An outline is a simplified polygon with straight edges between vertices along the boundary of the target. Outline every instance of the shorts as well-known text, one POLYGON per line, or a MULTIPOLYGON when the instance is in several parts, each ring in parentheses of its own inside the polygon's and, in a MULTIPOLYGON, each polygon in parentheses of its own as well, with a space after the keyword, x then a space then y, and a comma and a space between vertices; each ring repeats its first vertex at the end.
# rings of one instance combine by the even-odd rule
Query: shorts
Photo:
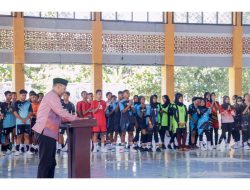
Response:
POLYGON ((138 119, 139 128, 142 130, 144 129, 148 129, 146 128, 148 127, 146 123, 146 119, 138 119))
POLYGON ((114 133, 115 129, 114 124, 114 118, 108 118, 107 121, 108 121, 107 124, 107 133, 110 133, 108 134, 112 133, 111 134, 114 133))
POLYGON ((134 130, 135 125, 132 123, 133 124, 129 123, 124 123, 122 124, 121 125, 121 132, 133 132, 134 130))
POLYGON ((21 135, 25 133, 30 135, 31 133, 31 126, 27 124, 18 124, 20 125, 16 125, 16 133, 17 135, 21 135))
POLYGON ((120 123, 115 123, 114 126, 114 131, 117 133, 121 133, 122 132, 121 129, 120 123))
POLYGON ((107 132, 107 127, 104 125, 98 125, 100 126, 95 126, 92 128, 92 132, 95 133, 103 133, 107 132))
POLYGON ((114 133, 115 132, 115 128, 114 125, 109 125, 107 128, 107 133, 114 133))
POLYGON ((157 124, 153 125, 153 128, 150 128, 148 125, 147 128, 147 132, 150 133, 156 132, 159 131, 159 126, 160 125, 157 124))
POLYGON ((5 128, 2 129, 2 135, 7 136, 14 131, 12 130, 16 128, 15 127, 14 125, 13 127, 5 128))

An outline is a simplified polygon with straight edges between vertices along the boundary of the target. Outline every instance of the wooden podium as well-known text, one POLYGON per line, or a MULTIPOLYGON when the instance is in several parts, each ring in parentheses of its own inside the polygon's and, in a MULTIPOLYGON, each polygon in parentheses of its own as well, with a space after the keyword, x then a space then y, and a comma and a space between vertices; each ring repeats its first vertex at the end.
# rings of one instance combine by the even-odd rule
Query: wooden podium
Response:
POLYGON ((92 127, 96 125, 97 123, 95 119, 80 119, 82 120, 77 120, 70 123, 68 129, 68 177, 71 178, 90 178, 90 144, 92 127))

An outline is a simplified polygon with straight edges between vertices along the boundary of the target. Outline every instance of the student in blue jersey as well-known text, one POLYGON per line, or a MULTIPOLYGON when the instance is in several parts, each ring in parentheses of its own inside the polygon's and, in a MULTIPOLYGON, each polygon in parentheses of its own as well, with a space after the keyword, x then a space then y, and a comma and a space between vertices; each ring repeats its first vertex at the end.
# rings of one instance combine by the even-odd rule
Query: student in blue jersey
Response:
POLYGON ((128 90, 124 90, 123 93, 123 99, 120 101, 119 106, 121 113, 121 117, 120 122, 122 134, 122 146, 124 146, 126 131, 128 134, 128 142, 129 144, 127 148, 126 149, 128 152, 129 150, 132 152, 136 152, 138 151, 134 148, 133 141, 133 133, 135 125, 134 110, 133 104, 133 100, 131 100, 129 99, 130 95, 130 93, 128 90))
POLYGON ((170 136, 171 136, 170 126, 171 124, 171 120, 169 112, 170 110, 171 105, 170 100, 168 95, 163 95, 162 98, 163 104, 161 105, 162 111, 161 123, 161 127, 159 132, 162 144, 161 148, 163 149, 167 149, 166 148, 164 141, 165 142, 166 131, 168 131, 170 136))
POLYGON ((31 123, 30 118, 32 115, 32 107, 31 102, 26 100, 27 95, 27 91, 23 89, 19 91, 20 96, 20 100, 17 100, 14 105, 14 114, 16 118, 16 127, 17 135, 16 150, 15 155, 18 156, 21 152, 21 148, 23 148, 24 152, 26 152, 29 154, 34 154, 30 151, 29 136, 31 133, 31 123), (23 137, 24 139, 24 146, 22 146, 21 141, 23 137))
MULTIPOLYGON (((120 136, 121 140, 121 144, 125 144, 125 138, 123 139, 122 140, 121 124, 120 126, 121 112, 119 106, 120 101, 123 99, 123 92, 121 91, 118 92, 118 97, 116 101, 113 103, 114 115, 114 129, 115 133, 114 138, 114 142, 117 143, 118 134, 120 136)), ((122 152, 124 151, 124 147, 122 146, 118 146, 116 147, 120 149, 118 151, 122 152)))
POLYGON ((183 151, 187 151, 188 149, 186 145, 187 131, 186 126, 188 118, 188 114, 186 105, 183 104, 183 95, 180 93, 176 93, 173 107, 173 128, 177 135, 177 140, 179 149, 183 151))
POLYGON ((5 102, 2 103, 1 110, 3 114, 3 129, 2 131, 4 136, 5 142, 4 146, 7 153, 11 153, 12 147, 15 145, 11 145, 10 140, 11 139, 10 134, 13 136, 13 129, 15 128, 16 122, 15 115, 14 117, 13 111, 11 99, 12 99, 12 95, 10 91, 6 91, 4 94, 6 99, 5 102))
POLYGON ((135 123, 136 121, 135 125, 136 131, 135 136, 133 140, 135 147, 133 147, 137 150, 139 150, 140 146, 140 144, 139 140, 141 131, 139 127, 138 121, 138 117, 136 113, 137 108, 140 104, 138 95, 135 95, 133 98, 134 104, 133 104, 135 112, 134 111, 135 123))
POLYGON ((155 146, 156 144, 156 152, 161 152, 161 150, 159 144, 159 139, 158 134, 159 136, 159 131, 160 115, 161 107, 160 103, 157 102, 157 95, 152 95, 150 98, 150 104, 151 105, 147 106, 147 121, 148 129, 147 142, 149 143, 147 149, 148 147, 148 152, 152 152, 152 138, 154 135, 155 146))
POLYGON ((4 142, 2 142, 2 128, 3 128, 2 124, 3 126, 3 118, 4 116, 1 109, 2 108, 1 105, 2 107, 2 102, 0 102, 0 157, 3 156, 2 149, 2 143, 4 144, 4 142))
POLYGON ((198 148, 196 144, 197 143, 196 138, 197 132, 198 134, 197 130, 198 116, 197 110, 199 106, 200 100, 198 97, 193 97, 192 102, 192 104, 190 104, 188 109, 189 119, 190 138, 190 148, 192 149, 196 149, 198 148))
POLYGON ((147 151, 148 150, 147 147, 147 132, 146 115, 146 111, 147 105, 145 103, 145 98, 144 96, 140 96, 139 99, 140 104, 136 107, 136 113, 139 129, 140 127, 141 135, 141 144, 140 151, 143 152, 147 151))
POLYGON ((109 140, 106 145, 108 150, 116 151, 115 150, 115 146, 116 142, 114 140, 114 132, 115 130, 114 125, 115 111, 114 106, 114 102, 116 102, 117 97, 114 95, 112 95, 106 111, 107 125, 107 136, 109 140))
POLYGON ((198 117, 199 118, 198 121, 197 126, 199 138, 199 145, 201 150, 203 151, 208 150, 212 150, 211 140, 212 136, 211 130, 212 126, 210 120, 211 109, 206 107, 206 101, 205 99, 201 99, 200 105, 197 109, 198 117), (203 136, 204 132, 206 134, 207 142, 208 143, 204 143, 203 140, 203 136))

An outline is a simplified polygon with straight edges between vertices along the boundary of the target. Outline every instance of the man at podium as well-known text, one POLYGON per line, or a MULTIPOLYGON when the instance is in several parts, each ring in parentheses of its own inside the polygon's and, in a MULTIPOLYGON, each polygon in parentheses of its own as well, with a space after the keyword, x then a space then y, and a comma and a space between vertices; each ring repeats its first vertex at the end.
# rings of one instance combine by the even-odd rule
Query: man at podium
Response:
POLYGON ((33 128, 35 132, 35 136, 39 145, 39 157, 40 161, 39 163, 37 177, 40 178, 53 178, 55 170, 56 162, 55 158, 56 152, 56 141, 58 140, 59 130, 60 125, 62 120, 67 121, 71 121, 79 119, 77 116, 71 114, 64 110, 61 104, 61 96, 65 93, 68 82, 67 80, 60 78, 53 78, 53 86, 52 90, 45 95, 40 105, 39 109, 37 113, 37 119, 36 123, 33 128))

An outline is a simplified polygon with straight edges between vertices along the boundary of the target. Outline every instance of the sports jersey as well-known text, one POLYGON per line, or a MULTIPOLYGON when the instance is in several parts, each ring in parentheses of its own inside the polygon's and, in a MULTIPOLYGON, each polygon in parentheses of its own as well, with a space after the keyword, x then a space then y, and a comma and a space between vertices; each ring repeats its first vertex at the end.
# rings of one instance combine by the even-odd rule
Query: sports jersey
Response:
POLYGON ((106 106, 106 102, 102 100, 100 101, 95 100, 93 101, 92 102, 91 107, 94 111, 98 106, 100 102, 100 105, 97 111, 98 112, 93 113, 93 117, 97 120, 97 125, 92 128, 92 131, 95 132, 106 132, 107 128, 106 127, 106 119, 105 112, 106 106))
MULTIPOLYGON (((28 101, 23 101, 23 102, 18 100, 18 101, 15 102, 14 107, 14 111, 16 111, 19 115, 22 118, 26 118, 29 114, 30 113, 32 112, 32 107, 30 102, 28 101)), ((16 125, 21 125, 25 124, 30 125, 30 119, 27 119, 26 123, 23 123, 22 120, 21 120, 18 118, 16 118, 16 125)))
MULTIPOLYGON (((87 110, 91 108, 91 103, 90 103, 86 101, 79 101, 77 104, 77 112, 83 113, 82 112, 87 110)), ((93 117, 92 116, 92 112, 89 112, 85 114, 84 113, 83 118, 93 117)))
POLYGON ((14 109, 13 111, 12 103, 3 102, 1 108, 1 110, 4 115, 3 124, 3 128, 8 128, 12 127, 16 125, 16 119, 13 113, 14 109))

